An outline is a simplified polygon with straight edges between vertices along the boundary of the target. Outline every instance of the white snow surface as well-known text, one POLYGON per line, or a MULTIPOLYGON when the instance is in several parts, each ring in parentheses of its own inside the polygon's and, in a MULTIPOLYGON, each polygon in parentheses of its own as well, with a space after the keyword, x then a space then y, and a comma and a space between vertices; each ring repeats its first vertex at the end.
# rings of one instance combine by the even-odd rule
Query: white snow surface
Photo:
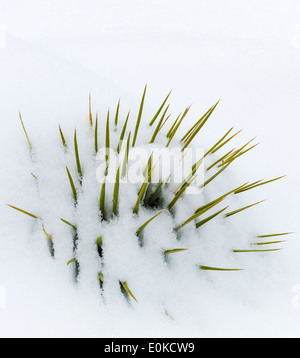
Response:
MULTIPOLYGON (((246 4, 236 0, 224 1, 141 1, 51 0, 6 1, 0 0, 0 21, 6 29, 6 47, 0 50, 0 138, 1 160, 0 195, 0 285, 5 288, 6 308, 0 307, 0 337, 298 337, 300 322, 298 291, 300 272, 298 229, 299 225, 300 173, 297 162, 300 106, 299 102, 300 44, 297 27, 300 22, 299 1, 252 1, 246 4), (145 82, 149 87, 138 141, 139 146, 150 136, 147 124, 164 97, 172 87, 171 112, 175 114, 194 103, 182 131, 187 129, 221 96, 221 102, 195 144, 207 149, 232 126, 243 131, 235 142, 235 147, 257 135, 262 144, 233 165, 198 197, 187 196, 179 204, 174 219, 165 212, 145 232, 145 247, 139 249, 134 233, 141 224, 151 217, 149 211, 141 210, 137 218, 132 219, 131 209, 135 201, 137 188, 121 189, 120 218, 110 224, 99 224, 96 207, 100 189, 96 179, 96 163, 92 161, 91 147, 88 141, 88 93, 92 93, 94 114, 98 110, 100 121, 100 141, 104 142, 105 118, 108 106, 114 111, 119 97, 121 101, 120 117, 123 122, 128 109, 132 108, 132 119, 136 118, 140 99, 145 82), (182 230, 181 242, 177 242, 172 229, 174 221, 178 224, 206 200, 211 200, 245 182, 285 175, 283 180, 228 199, 232 210, 266 198, 267 202, 227 220, 217 218, 198 232, 190 225, 182 230), (58 132, 59 123, 70 144, 76 126, 85 177, 77 211, 72 210, 70 190, 65 171, 66 163, 75 172, 74 153, 64 154, 58 132), (256 255, 248 254, 233 255, 229 248, 247 248, 247 244, 256 234, 294 231, 280 252, 256 255), (60 217, 76 221, 79 231, 78 255, 81 266, 79 284, 74 284, 72 268, 65 264, 73 257, 71 230, 59 221, 60 217), (54 238, 55 260, 51 259, 41 227, 29 218, 7 207, 6 202, 40 214, 54 238), (209 272, 197 270, 197 264, 246 268, 241 272, 209 272), (117 280, 125 280, 140 302, 126 302, 119 289, 117 280), (18 118, 19 109, 35 149, 33 163, 18 118), (166 265, 160 252, 176 247, 188 247, 189 251, 173 255, 166 265), (97 255, 95 237, 104 234, 104 266, 97 255), (106 280, 105 291, 101 295, 97 274, 103 267, 106 280), (31 174, 39 176, 39 191, 31 174)), ((209 159, 212 163, 218 156, 209 159)))

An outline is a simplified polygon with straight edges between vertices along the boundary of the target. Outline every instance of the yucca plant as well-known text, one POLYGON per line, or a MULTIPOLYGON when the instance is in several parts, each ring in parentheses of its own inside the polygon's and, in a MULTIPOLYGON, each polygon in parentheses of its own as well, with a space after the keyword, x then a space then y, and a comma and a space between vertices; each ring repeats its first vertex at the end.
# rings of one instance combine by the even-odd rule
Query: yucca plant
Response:
MULTIPOLYGON (((220 192, 214 197, 207 200, 203 194, 208 186, 224 174, 227 168, 255 147, 251 140, 238 148, 228 148, 241 131, 234 132, 232 127, 222 137, 213 141, 210 148, 190 164, 189 170, 179 183, 172 182, 173 170, 163 176, 159 174, 160 157, 155 157, 152 147, 156 145, 161 149, 179 149, 180 161, 184 161, 188 149, 200 147, 202 129, 218 106, 219 100, 204 113, 190 129, 179 136, 190 109, 189 106, 171 122, 168 102, 171 91, 163 100, 153 117, 143 121, 145 100, 147 89, 146 85, 143 93, 137 117, 130 129, 130 110, 121 125, 121 103, 119 99, 114 116, 108 109, 103 132, 99 130, 100 124, 99 115, 93 116, 90 95, 89 100, 89 112, 86 121, 89 131, 87 138, 93 154, 86 159, 96 163, 101 147, 105 147, 103 176, 98 185, 98 191, 94 193, 98 207, 93 208, 99 214, 95 226, 100 230, 94 239, 94 246, 101 262, 97 277, 102 293, 106 288, 106 282, 109 272, 107 268, 106 248, 112 238, 105 233, 108 227, 110 234, 116 228, 116 235, 120 235, 119 225, 125 210, 120 208, 124 202, 130 202, 131 207, 126 206, 126 220, 132 220, 124 225, 133 226, 133 239, 136 243, 138 250, 147 250, 146 239, 160 242, 158 237, 152 235, 154 225, 161 225, 166 220, 171 223, 170 231, 172 236, 170 247, 162 245, 155 253, 167 264, 169 257, 186 254, 190 251, 187 238, 191 233, 201 240, 204 227, 230 220, 232 216, 244 214, 262 202, 251 202, 236 208, 234 197, 281 179, 282 176, 267 180, 258 180, 252 183, 243 183, 225 192, 220 192), (150 150, 141 170, 142 180, 137 183, 131 183, 128 179, 130 156, 133 150, 141 150, 146 147, 150 150), (182 209, 183 203, 191 197, 198 205, 189 212, 182 209), (140 140, 140 131, 145 127, 152 130, 148 140, 140 140), (200 184, 196 181, 201 168, 205 170, 204 180, 200 184), (118 164, 113 167, 111 153, 118 157, 118 164), (130 200, 127 196, 127 188, 131 195, 130 200), (113 176, 113 185, 109 185, 113 176), (118 143, 114 148, 111 143, 118 143), (135 196, 132 200, 132 192, 135 196), (190 192, 192 186, 194 191, 190 192)), ((84 194, 87 163, 82 160, 78 138, 79 133, 75 130, 73 143, 67 141, 61 126, 58 127, 61 140, 61 150, 73 157, 73 162, 66 165, 66 176, 59 179, 69 183, 70 195, 69 205, 76 211, 84 194), (76 170, 69 169, 73 164, 76 170)), ((249 242, 238 247, 231 247, 231 254, 248 253, 263 253, 281 250, 276 246, 285 240, 276 240, 278 236, 285 236, 291 233, 287 233, 264 234, 258 233, 256 237, 249 237, 249 242)), ((78 252, 78 242, 82 239, 79 224, 66 217, 58 218, 59 222, 69 227, 73 240, 73 257, 66 263, 69 270, 74 267, 76 281, 80 281, 81 264, 78 252)), ((40 223, 40 227, 48 242, 51 256, 55 259, 55 237, 48 233, 51 229, 39 214, 22 209, 17 206, 9 205, 13 209, 40 223)), ((133 280, 129 281, 123 274, 118 279, 119 290, 132 302, 139 302, 132 287, 136 286, 133 280)), ((202 258, 197 264, 197 268, 202 271, 237 272, 245 268, 217 265, 206 261, 202 258)), ((31 141, 20 113, 20 119, 26 137, 32 161, 34 161, 34 145, 31 141)), ((187 259, 185 265, 193 265, 196 263, 187 259)), ((39 178, 32 173, 34 179, 39 183, 39 178)), ((224 251, 224 257, 229 253, 224 251)))

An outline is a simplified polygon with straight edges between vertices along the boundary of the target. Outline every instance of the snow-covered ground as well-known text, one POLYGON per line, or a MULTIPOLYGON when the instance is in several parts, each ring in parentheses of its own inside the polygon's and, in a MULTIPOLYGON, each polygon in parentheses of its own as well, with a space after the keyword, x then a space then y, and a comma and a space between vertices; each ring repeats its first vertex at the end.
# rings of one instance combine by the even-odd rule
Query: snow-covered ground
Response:
MULTIPOLYGON (((5 290, 6 308, 0 307, 0 336, 94 336, 170 336, 300 336, 300 302, 298 298, 300 279, 299 207, 300 197, 300 172, 297 160, 300 110, 300 4, 298 0, 256 1, 220 0, 204 1, 182 0, 148 1, 46 0, 9 1, 0 0, 0 21, 6 32, 6 46, 0 49, 0 144, 1 151, 0 208, 0 294, 3 300, 5 290), (252 268, 233 278, 232 273, 204 275, 202 280, 193 277, 178 286, 183 292, 174 293, 175 301, 169 301, 175 321, 167 317, 149 300, 129 307, 120 299, 105 306, 91 283, 85 282, 78 288, 72 284, 65 263, 70 257, 61 242, 61 254, 54 263, 37 235, 32 235, 32 222, 4 205, 8 202, 34 209, 38 204, 35 199, 35 189, 29 172, 30 164, 25 139, 18 120, 20 109, 33 142, 40 145, 40 157, 45 159, 39 169, 44 173, 59 173, 58 167, 47 168, 47 156, 58 159, 59 154, 50 145, 58 143, 57 129, 59 122, 68 134, 88 119, 88 92, 93 93, 93 110, 104 111, 108 106, 114 109, 119 96, 125 112, 130 107, 135 111, 145 83, 148 83, 147 114, 160 103, 165 94, 172 88, 172 112, 177 113, 192 102, 191 118, 196 118, 221 97, 218 109, 204 130, 201 145, 206 146, 232 126, 243 130, 241 141, 256 136, 262 143, 243 160, 233 166, 229 174, 234 182, 252 181, 287 174, 287 178, 249 194, 245 202, 269 198, 266 202, 247 215, 234 218, 233 227, 223 235, 242 235, 248 226, 256 232, 296 231, 284 245, 285 250, 257 258, 245 257, 245 264, 252 268)), ((48 184, 55 190, 57 181, 54 174, 48 184)))

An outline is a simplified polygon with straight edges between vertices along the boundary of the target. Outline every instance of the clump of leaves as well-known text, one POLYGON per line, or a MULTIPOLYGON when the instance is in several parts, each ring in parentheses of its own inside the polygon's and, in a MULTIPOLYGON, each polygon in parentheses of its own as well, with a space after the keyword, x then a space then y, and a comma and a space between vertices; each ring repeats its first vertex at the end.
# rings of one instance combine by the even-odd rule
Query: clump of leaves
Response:
MULTIPOLYGON (((176 137, 179 142, 183 158, 187 150, 191 145, 195 145, 203 128, 218 106, 220 100, 210 107, 180 139, 177 138, 183 123, 186 119, 190 109, 190 105, 171 122, 170 106, 168 102, 171 92, 165 97, 152 118, 146 125, 153 129, 152 134, 146 143, 139 143, 139 135, 142 122, 147 89, 147 85, 143 92, 137 116, 133 128, 129 128, 130 110, 124 119, 124 123, 120 128, 120 109, 121 103, 119 99, 114 116, 108 109, 105 121, 105 131, 101 137, 99 133, 99 117, 97 112, 94 120, 92 111, 91 94, 89 98, 89 107, 87 124, 90 128, 90 144, 97 155, 101 140, 107 150, 112 149, 119 154, 123 151, 124 156, 116 171, 112 204, 107 202, 107 177, 110 164, 109 150, 105 154, 105 170, 103 182, 99 184, 98 200, 99 221, 106 221, 114 226, 114 219, 118 217, 120 201, 127 199, 121 196, 120 186, 128 171, 128 159, 131 150, 141 144, 157 143, 158 137, 165 148, 172 147, 176 137), (118 143, 116 148, 111 147, 111 142, 118 143), (112 141, 112 137, 116 137, 117 141, 112 141)), ((221 150, 230 145, 241 131, 234 132, 232 127, 221 138, 214 141, 210 149, 194 162, 190 169, 190 173, 173 192, 171 200, 167 201, 164 194, 169 188, 169 180, 172 173, 166 178, 161 178, 158 183, 151 180, 158 164, 153 162, 153 153, 151 153, 144 171, 144 180, 139 186, 135 203, 132 208, 132 217, 133 221, 139 215, 141 207, 149 213, 148 218, 143 224, 136 227, 136 239, 143 250, 143 235, 146 228, 151 232, 151 227, 164 212, 169 212, 172 216, 177 207, 181 206, 181 201, 186 195, 188 188, 195 183, 200 166, 205 164, 205 158, 218 155, 206 169, 207 177, 200 186, 203 189, 218 178, 231 164, 258 145, 252 143, 254 138, 238 148, 228 148, 221 154, 221 150)), ((228 205, 222 205, 224 200, 273 182, 284 177, 280 176, 273 179, 263 180, 258 180, 252 183, 245 183, 224 193, 220 193, 217 197, 205 203, 195 210, 192 215, 181 218, 181 223, 173 226, 173 231, 180 243, 183 229, 189 226, 200 232, 204 225, 210 225, 219 217, 229 221, 232 216, 241 215, 262 202, 249 203, 244 207, 229 209, 228 205)), ((75 183, 82 186, 85 174, 83 169, 77 137, 78 133, 75 128, 73 143, 68 143, 60 125, 59 134, 62 145, 61 150, 72 152, 76 170, 73 172, 66 166, 66 176, 64 180, 68 181, 73 205, 76 211, 79 198, 78 188, 75 183)), ((285 241, 277 238, 291 234, 287 232, 281 233, 257 235, 255 242, 250 236, 247 248, 232 248, 233 254, 246 253, 252 254, 271 252, 281 250, 277 246, 285 241)), ((77 254, 77 245, 79 234, 76 221, 71 223, 67 218, 60 218, 61 222, 70 228, 73 238, 73 256, 67 263, 68 267, 74 267, 75 276, 77 280, 80 273, 80 260, 77 254)), ((55 238, 46 230, 47 224, 39 215, 12 205, 8 205, 13 209, 40 223, 42 230, 48 242, 51 256, 55 259, 55 238)), ((244 268, 228 267, 216 267, 208 262, 199 262, 197 268, 203 271, 230 272, 241 272, 244 268)), ((120 290, 131 302, 139 302, 130 288, 132 283, 122 277, 119 281, 120 290)), ((175 255, 183 255, 190 248, 174 246, 164 249, 160 254, 163 259, 175 255)), ((100 231, 98 237, 95 237, 95 248, 101 261, 105 256, 105 236, 100 231)), ((29 149, 32 161, 34 147, 26 130, 22 117, 20 112, 19 116, 29 149)), ((98 278, 101 291, 105 289, 105 276, 104 272, 98 272, 98 278)), ((33 173, 33 180, 40 181, 33 173)))

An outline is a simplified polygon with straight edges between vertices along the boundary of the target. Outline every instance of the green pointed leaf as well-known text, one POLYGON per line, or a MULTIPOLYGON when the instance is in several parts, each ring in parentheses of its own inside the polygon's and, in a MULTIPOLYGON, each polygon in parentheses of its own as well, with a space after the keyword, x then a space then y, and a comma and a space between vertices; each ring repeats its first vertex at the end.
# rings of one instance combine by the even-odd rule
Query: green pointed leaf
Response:
POLYGON ((71 263, 77 262, 77 259, 75 258, 72 259, 67 262, 68 267, 71 263))
POLYGON ((77 202, 77 193, 73 179, 67 166, 66 169, 69 180, 73 195, 75 203, 77 202))
POLYGON ((42 228, 44 233, 49 240, 52 241, 53 239, 53 237, 48 233, 47 232, 45 229, 44 223, 43 225, 42 223, 42 228))
POLYGON ((95 130, 95 152, 97 155, 98 151, 98 146, 99 148, 98 143, 98 112, 96 115, 95 130))
POLYGON ((77 140, 77 133, 75 128, 74 140, 75 156, 76 160, 77 170, 80 180, 82 179, 82 171, 79 155, 78 145, 77 140))
POLYGON ((242 130, 241 130, 237 132, 229 138, 223 142, 219 144, 216 148, 215 148, 210 152, 213 154, 223 147, 225 145, 231 140, 237 136, 242 130))
POLYGON ((77 227, 66 220, 62 218, 60 218, 61 221, 71 227, 76 231, 77 231, 77 227))
POLYGON ((134 295, 133 294, 130 290, 126 282, 121 282, 121 284, 128 294, 137 302, 138 302, 134 295))
POLYGON ((270 252, 279 251, 283 249, 266 249, 264 250, 233 250, 234 253, 255 253, 270 252))
POLYGON ((275 237, 280 236, 293 234, 293 232, 287 232, 285 233, 278 233, 274 234, 260 235, 256 237, 261 238, 275 237))
POLYGON ((158 117, 166 103, 170 95, 171 95, 172 91, 170 91, 166 98, 164 100, 162 104, 159 108, 158 110, 149 124, 149 126, 152 126, 158 117))
POLYGON ((208 171, 214 167, 219 163, 221 162, 229 156, 234 150, 233 148, 232 150, 231 150, 219 159, 209 166, 206 170, 208 171))
POLYGON ((105 205, 106 187, 106 179, 104 179, 104 180, 101 187, 100 200, 100 211, 103 218, 105 221, 106 216, 105 205))
POLYGON ((138 237, 141 233, 146 227, 149 223, 162 213, 163 213, 164 210, 162 210, 147 221, 137 230, 136 234, 138 237))
POLYGON ((196 178, 197 175, 193 175, 183 186, 181 186, 180 190, 176 193, 173 199, 168 206, 168 209, 171 210, 179 199, 184 193, 186 190, 192 183, 196 178))
POLYGON ((114 185, 113 202, 113 211, 114 215, 117 215, 118 213, 118 206, 119 196, 120 178, 120 164, 119 166, 116 175, 115 185, 114 185))
POLYGON ((225 210, 229 207, 228 206, 226 207, 212 215, 196 223, 196 228, 198 229, 199 227, 204 225, 214 218, 220 214, 225 210))
POLYGON ((282 243, 287 241, 285 240, 279 240, 281 241, 277 241, 261 242, 251 243, 251 245, 256 246, 268 245, 282 243))
POLYGON ((213 267, 205 266, 200 266, 198 267, 202 270, 213 271, 243 271, 243 269, 238 269, 222 268, 213 267))
POLYGON ((133 140, 132 146, 134 147, 136 143, 138 133, 141 120, 143 111, 144 103, 147 87, 147 85, 146 84, 144 91, 141 102, 138 116, 135 129, 133 140))
POLYGON ((26 130, 22 119, 21 112, 19 112, 19 116, 22 126, 24 132, 29 146, 30 151, 34 150, 33 149, 33 147, 30 140, 26 130))
POLYGON ((187 141, 195 130, 199 125, 207 116, 209 114, 213 107, 211 107, 198 121, 194 124, 192 128, 189 129, 183 137, 182 136, 181 142, 183 142, 187 141))
POLYGON ((31 213, 17 207, 7 204, 7 206, 8 206, 13 209, 22 213, 35 219, 41 219, 41 218, 31 213))
POLYGON ((162 124, 164 120, 166 114, 169 108, 169 105, 168 105, 164 112, 163 113, 163 114, 160 120, 157 125, 152 137, 149 143, 154 143, 155 140, 157 135, 159 132, 162 126, 162 124))
POLYGON ((184 119, 189 111, 191 107, 190 105, 189 107, 187 107, 178 121, 175 122, 177 122, 173 130, 169 136, 169 140, 166 146, 167 147, 169 147, 170 144, 179 128, 184 119))
POLYGON ((116 110, 115 119, 115 127, 117 127, 118 123, 119 115, 120 103, 120 99, 119 99, 116 110))
POLYGON ((67 149, 67 144, 61 128, 59 124, 59 130, 63 146, 67 149))
POLYGON ((209 111, 209 112, 206 117, 200 119, 197 126, 191 134, 185 139, 182 151, 189 146, 192 141, 202 128, 205 124, 217 106, 219 102, 219 100, 209 111))
POLYGON ((236 193, 240 193, 257 187, 263 185, 276 181, 281 179, 286 176, 282 176, 269 180, 262 182, 260 181, 246 187, 247 188, 242 188, 236 193))
POLYGON ((92 110, 91 98, 91 94, 89 94, 89 119, 90 127, 94 126, 93 125, 92 110))
POLYGON ((122 172, 121 177, 124 178, 125 178, 127 172, 127 168, 129 155, 130 147, 130 143, 131 131, 130 131, 128 136, 126 149, 124 157, 124 159, 122 167, 122 172))
POLYGON ((233 129, 235 127, 233 127, 227 132, 226 133, 220 140, 219 140, 205 153, 205 157, 210 154, 211 154, 214 149, 224 140, 233 129))
POLYGON ((163 255, 166 255, 180 252, 189 250, 185 248, 176 248, 178 249, 167 250, 163 252, 163 255))
POLYGON ((130 111, 129 111, 124 124, 123 127, 120 137, 117 149, 118 154, 119 153, 121 152, 122 144, 124 139, 127 126, 129 117, 130 115, 130 111))
POLYGON ((230 161, 228 164, 221 169, 211 177, 203 183, 200 187, 201 188, 205 187, 207 185, 211 182, 217 177, 225 170, 227 169, 227 168, 231 163, 230 161))
POLYGON ((226 217, 230 217, 231 216, 241 212, 245 210, 261 203, 265 201, 266 200, 261 200, 263 201, 260 201, 250 205, 244 207, 230 212, 225 215, 226 217))
POLYGON ((101 248, 103 244, 103 235, 97 238, 97 244, 99 248, 101 248))

